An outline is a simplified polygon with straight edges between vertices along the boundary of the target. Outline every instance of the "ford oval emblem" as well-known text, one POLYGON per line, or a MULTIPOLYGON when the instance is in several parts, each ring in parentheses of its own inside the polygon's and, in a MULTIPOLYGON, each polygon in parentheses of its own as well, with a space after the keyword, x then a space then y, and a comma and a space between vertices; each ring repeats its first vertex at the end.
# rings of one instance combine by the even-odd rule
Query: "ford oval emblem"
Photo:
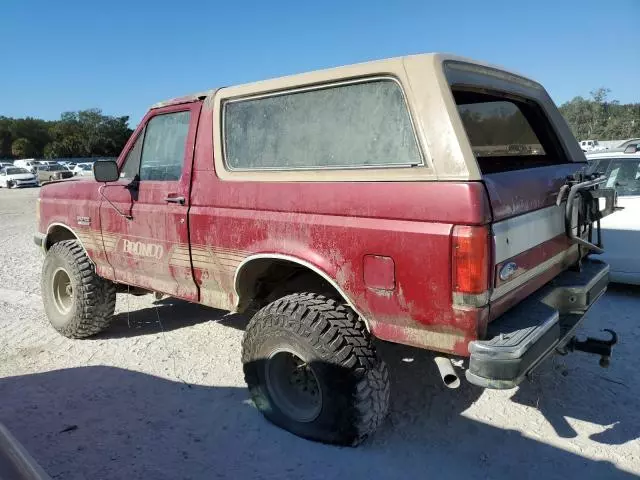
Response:
POLYGON ((512 277, 515 272, 517 271, 518 267, 516 263, 514 262, 510 262, 506 264, 500 269, 499 276, 502 281, 505 281, 512 277))

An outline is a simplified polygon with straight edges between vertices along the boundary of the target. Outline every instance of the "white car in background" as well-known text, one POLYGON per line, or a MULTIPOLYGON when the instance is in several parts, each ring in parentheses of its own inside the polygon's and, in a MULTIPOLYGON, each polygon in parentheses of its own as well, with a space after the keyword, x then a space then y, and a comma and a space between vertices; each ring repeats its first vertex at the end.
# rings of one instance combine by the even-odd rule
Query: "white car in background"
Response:
POLYGON ((36 159, 18 159, 13 162, 13 166, 23 168, 31 172, 35 172, 36 167, 37 169, 38 163, 34 160, 36 159))
POLYGON ((606 187, 616 187, 618 194, 618 205, 625 208, 601 220, 602 233, 605 252, 600 258, 610 264, 610 275, 611 281, 616 282, 640 285, 640 152, 629 153, 619 152, 587 154, 590 166, 589 171, 603 172, 607 176, 606 187))
POLYGON ((599 148, 599 145, 597 140, 584 140, 579 142, 581 149, 585 152, 590 152, 595 150, 599 148))
POLYGON ((9 188, 32 187, 40 185, 35 174, 24 168, 11 166, 12 167, 6 167, 0 170, 0 188, 9 188))
POLYGON ((79 176, 93 176, 93 163, 79 163, 77 164, 76 164, 73 170, 74 175, 79 176))

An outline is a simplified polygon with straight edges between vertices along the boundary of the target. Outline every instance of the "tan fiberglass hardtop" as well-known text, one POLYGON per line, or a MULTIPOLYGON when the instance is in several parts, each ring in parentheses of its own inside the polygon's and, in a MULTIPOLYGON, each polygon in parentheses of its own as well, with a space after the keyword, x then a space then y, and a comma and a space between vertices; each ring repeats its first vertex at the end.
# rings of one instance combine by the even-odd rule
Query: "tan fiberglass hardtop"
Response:
POLYGON ((574 137, 544 88, 538 83, 516 73, 509 72, 499 67, 452 55, 438 54, 419 54, 345 66, 223 88, 157 104, 151 108, 164 106, 175 101, 182 101, 205 96, 208 104, 214 107, 214 138, 219 138, 222 125, 221 105, 237 98, 247 99, 276 93, 280 91, 301 91, 317 85, 341 84, 372 78, 391 79, 400 82, 410 112, 415 134, 424 156, 423 163, 415 168, 392 167, 360 169, 339 169, 304 171, 260 171, 230 171, 223 163, 223 142, 214 142, 214 157, 218 174, 225 180, 251 180, 259 176, 260 181, 355 181, 480 180, 482 176, 457 109, 451 90, 452 84, 499 91, 502 95, 510 95, 535 101, 543 110, 558 136, 569 159, 582 162, 586 160, 574 137))

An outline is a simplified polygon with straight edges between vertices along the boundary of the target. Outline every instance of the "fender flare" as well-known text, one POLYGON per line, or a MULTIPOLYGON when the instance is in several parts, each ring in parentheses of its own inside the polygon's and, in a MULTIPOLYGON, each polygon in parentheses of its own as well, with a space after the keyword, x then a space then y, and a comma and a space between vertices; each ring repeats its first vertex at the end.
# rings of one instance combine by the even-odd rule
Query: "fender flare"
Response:
POLYGON ((312 271, 317 274, 330 284, 334 288, 347 304, 363 321, 370 332, 369 320, 358 310, 354 303, 342 288, 337 283, 334 279, 323 270, 317 266, 313 264, 294 256, 272 253, 261 253, 248 256, 237 266, 234 276, 234 291, 236 298, 236 308, 240 298, 238 280, 241 272, 245 266, 255 260, 266 259, 282 260, 292 262, 304 267, 312 271))
POLYGON ((42 246, 43 253, 47 253, 47 238, 49 237, 51 230, 55 227, 61 227, 67 229, 77 240, 84 251, 88 259, 93 263, 94 263, 89 254, 83 243, 81 238, 74 229, 63 223, 59 222, 52 222, 47 228, 47 232, 43 241, 42 246))

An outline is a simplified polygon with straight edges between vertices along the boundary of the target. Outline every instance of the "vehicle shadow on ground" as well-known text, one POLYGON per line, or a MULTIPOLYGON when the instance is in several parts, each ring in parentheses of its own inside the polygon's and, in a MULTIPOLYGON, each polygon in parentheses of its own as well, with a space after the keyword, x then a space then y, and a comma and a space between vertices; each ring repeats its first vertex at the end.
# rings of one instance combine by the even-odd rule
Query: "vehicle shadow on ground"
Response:
POLYGON ((590 422, 606 428, 601 432, 590 435, 588 439, 602 444, 619 445, 638 440, 640 436, 640 413, 635 407, 640 390, 637 371, 637 342, 640 336, 640 319, 637 312, 640 305, 640 287, 634 286, 611 284, 606 294, 589 314, 579 335, 607 338, 609 334, 601 332, 601 328, 611 328, 618 333, 618 344, 614 347, 609 368, 603 369, 598 364, 599 356, 576 352, 564 357, 557 356, 546 362, 535 372, 533 382, 524 382, 511 398, 513 402, 536 408, 541 412, 560 438, 575 438, 579 435, 567 418, 590 422))
POLYGON ((0 418, 52 476, 59 479, 110 478, 199 479, 222 478, 413 478, 635 478, 607 462, 596 461, 526 437, 518 431, 501 429, 465 417, 463 413, 482 392, 466 384, 457 391, 449 391, 438 381, 431 355, 424 351, 385 344, 380 347, 390 367, 393 384, 392 408, 389 419, 372 438, 356 449, 322 445, 298 438, 269 424, 252 406, 245 388, 189 385, 133 371, 110 367, 82 367, 0 379, 0 418))
MULTIPOLYGON (((598 309, 606 312, 611 302, 632 301, 630 318, 610 317, 599 327, 613 327, 620 335, 619 345, 615 347, 611 365, 607 370, 599 368, 597 356, 576 353, 563 357, 552 357, 536 370, 533 381, 526 381, 511 395, 511 401, 539 410, 559 438, 577 438, 579 434, 567 419, 586 421, 605 428, 602 432, 590 435, 589 439, 600 444, 621 445, 640 438, 640 413, 628 406, 635 404, 640 385, 633 383, 638 374, 631 371, 631 364, 623 359, 634 346, 633 335, 629 335, 637 323, 633 321, 640 294, 640 287, 612 284, 606 296, 599 302, 598 309)), ((473 404, 483 392, 464 382, 460 390, 452 392, 443 387, 433 366, 433 355, 428 352, 379 341, 379 352, 395 372, 392 376, 394 396, 403 399, 403 408, 397 413, 391 412, 389 423, 421 421, 424 409, 430 410, 432 401, 441 401, 442 396, 453 402, 449 416, 455 416, 473 404), (430 371, 429 380, 420 382, 420 388, 415 388, 415 378, 424 377, 424 371, 430 371)), ((154 306, 117 315, 111 327, 99 336, 105 339, 155 334, 207 322, 214 322, 244 330, 249 320, 244 316, 210 308, 169 297, 155 302, 154 306)), ((597 327, 586 332, 602 336, 597 327)), ((437 409, 440 415, 444 407, 440 405, 437 409)), ((598 324, 587 319, 586 324, 598 324)), ((431 426, 425 423, 424 428, 428 430, 431 426)), ((596 316, 603 316, 601 311, 596 316)))
POLYGON ((188 327, 202 323, 213 322, 238 329, 244 330, 249 322, 247 318, 239 314, 233 314, 223 310, 216 309, 170 297, 153 302, 153 306, 116 314, 113 318, 109 328, 94 338, 106 339, 130 337, 157 334, 163 331, 170 331, 188 327))

